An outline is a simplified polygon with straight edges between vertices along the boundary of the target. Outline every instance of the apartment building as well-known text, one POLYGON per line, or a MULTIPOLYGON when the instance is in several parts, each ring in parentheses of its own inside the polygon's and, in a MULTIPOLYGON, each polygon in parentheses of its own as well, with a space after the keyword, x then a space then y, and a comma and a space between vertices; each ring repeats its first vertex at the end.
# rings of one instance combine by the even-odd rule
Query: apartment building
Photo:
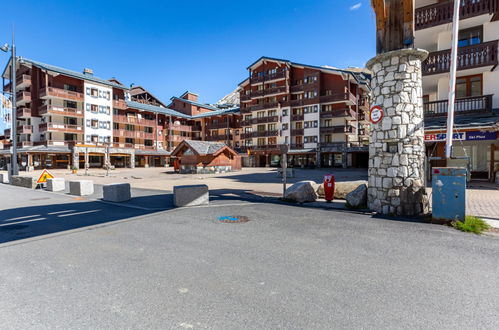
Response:
POLYGON ((250 76, 240 83, 240 111, 242 118, 241 146, 250 156, 249 164, 253 166, 271 166, 279 164, 281 155, 281 146, 286 145, 289 150, 289 162, 290 166, 355 167, 367 167, 368 154, 366 112, 369 108, 369 74, 360 70, 346 70, 295 63, 288 60, 266 57, 262 57, 247 67, 250 76))
MULTIPOLYGON (((86 69, 81 73, 23 58, 17 61, 17 114, 16 123, 18 128, 17 141, 21 168, 31 168, 102 167, 109 161, 114 167, 163 166, 168 163, 170 152, 185 139, 204 140, 226 142, 233 147, 238 145, 239 108, 235 107, 218 107, 199 103, 197 94, 187 92, 180 96, 172 98, 169 107, 141 86, 128 88, 116 79, 105 80, 94 76, 92 70, 86 69)), ((6 143, 0 153, 3 165, 8 162, 10 144, 6 143)), ((13 64, 9 62, 2 75, 4 80, 10 80, 10 66, 13 64)), ((12 86, 8 83, 3 86, 3 91, 10 92, 12 86)), ((10 129, 4 132, 6 137, 10 139, 10 129)))
MULTIPOLYGON (((432 161, 432 166, 469 166, 472 178, 490 178, 499 164, 491 162, 492 145, 498 143, 499 115, 499 87, 498 52, 499 26, 499 0, 461 0, 458 48, 455 115, 454 156, 468 156, 470 161, 460 159, 432 161)), ((430 51, 429 57, 423 62, 423 98, 425 121, 425 139, 428 156, 444 157, 445 134, 446 128, 449 76, 452 20, 454 1, 416 0, 415 5, 415 46, 430 51)), ((499 155, 496 151, 495 159, 499 159, 499 155)))

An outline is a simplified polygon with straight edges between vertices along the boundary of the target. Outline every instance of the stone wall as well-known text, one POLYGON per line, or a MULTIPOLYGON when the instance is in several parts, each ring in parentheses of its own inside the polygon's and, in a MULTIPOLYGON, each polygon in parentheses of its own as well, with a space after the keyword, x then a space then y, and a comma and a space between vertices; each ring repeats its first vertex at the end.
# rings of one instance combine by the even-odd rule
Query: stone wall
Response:
POLYGON ((425 59, 428 53, 422 50, 404 49, 381 54, 370 60, 366 66, 374 73, 371 83, 373 98, 373 104, 381 106, 384 112, 384 118, 379 122, 371 125, 371 138, 369 148, 369 160, 368 205, 371 210, 383 214, 406 215, 421 215, 428 212, 428 199, 425 192, 424 171, 425 152, 422 95, 422 84, 421 61, 425 59))

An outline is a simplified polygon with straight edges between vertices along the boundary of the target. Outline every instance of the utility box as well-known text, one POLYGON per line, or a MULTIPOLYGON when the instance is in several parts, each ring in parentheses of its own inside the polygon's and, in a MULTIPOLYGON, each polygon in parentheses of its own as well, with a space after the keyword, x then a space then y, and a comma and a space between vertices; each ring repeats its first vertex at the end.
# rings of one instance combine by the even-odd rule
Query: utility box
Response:
POLYGON ((435 167, 432 172, 432 219, 437 222, 464 221, 465 217, 466 195, 466 186, 467 172, 466 168, 454 167, 435 167))

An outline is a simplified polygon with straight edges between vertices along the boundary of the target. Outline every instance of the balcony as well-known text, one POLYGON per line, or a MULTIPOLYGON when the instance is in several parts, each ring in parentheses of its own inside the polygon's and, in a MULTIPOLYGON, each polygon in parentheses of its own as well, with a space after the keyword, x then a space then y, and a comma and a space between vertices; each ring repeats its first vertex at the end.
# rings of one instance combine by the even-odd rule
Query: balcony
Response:
POLYGON ((228 134, 230 135, 214 135, 206 136, 205 139, 207 141, 222 141, 231 140, 233 139, 233 135, 232 135, 228 134))
POLYGON ((319 97, 320 102, 323 103, 345 102, 349 102, 353 105, 357 105, 357 97, 353 94, 350 92, 346 91, 343 93, 339 93, 328 95, 323 95, 319 97))
POLYGON ((156 121, 137 117, 131 116, 113 115, 113 120, 115 123, 132 124, 155 127, 156 125, 156 121))
POLYGON ((290 134, 292 135, 290 136, 295 136, 299 135, 300 136, 304 135, 304 129, 291 129, 290 134))
POLYGON ((30 84, 31 86, 31 76, 29 75, 23 74, 18 76, 17 75, 16 81, 17 87, 18 89, 22 89, 28 87, 30 84))
POLYGON ((190 139, 190 137, 184 136, 174 135, 170 135, 167 137, 167 141, 174 142, 182 142, 183 140, 190 139))
POLYGON ((356 119, 357 117, 357 113, 351 109, 347 108, 345 109, 337 109, 330 111, 324 111, 320 113, 320 118, 326 118, 324 119, 331 118, 346 118, 352 120, 356 119))
POLYGON ((193 127, 189 126, 190 125, 185 125, 170 123, 171 124, 167 124, 166 128, 169 130, 177 131, 190 132, 193 130, 193 127))
POLYGON ((291 144, 290 147, 291 150, 297 150, 302 149, 304 148, 304 144, 300 143, 296 144, 291 144))
POLYGON ((48 115, 59 115, 66 116, 79 117, 83 118, 84 114, 82 110, 74 108, 70 108, 57 106, 53 105, 44 105, 39 108, 39 114, 43 116, 48 115))
POLYGON ((76 144, 83 144, 83 141, 81 140, 42 140, 44 141, 40 141, 34 142, 34 145, 57 146, 73 146, 76 144))
POLYGON ((234 125, 232 123, 228 122, 222 122, 218 123, 208 123, 206 124, 206 128, 211 129, 223 129, 230 128, 234 125))
POLYGON ((81 125, 64 124, 60 123, 43 123, 39 125, 39 130, 40 132, 51 131, 55 132, 74 133, 83 133, 83 126, 81 125))
POLYGON ((248 146, 243 146, 240 148, 244 151, 245 151, 249 150, 253 152, 264 151, 271 151, 269 150, 276 151, 280 151, 280 146, 282 145, 273 144, 270 144, 266 145, 248 146))
MULTIPOLYGON (((458 52, 457 69, 460 70, 470 69, 487 66, 496 66, 498 63, 498 40, 497 40, 474 45, 466 46, 458 48, 458 52)), ((449 72, 450 66, 451 50, 444 50, 430 53, 427 59, 422 63, 422 71, 423 75, 429 75, 449 72)))
POLYGON ((250 79, 250 83, 252 84, 259 83, 266 81, 266 82, 269 81, 275 80, 282 79, 286 78, 286 70, 282 70, 273 74, 267 75, 256 76, 256 75, 251 77, 250 79))
POLYGON ((21 92, 17 92, 16 97, 17 106, 24 105, 27 103, 31 102, 31 93, 26 91, 19 91, 21 92))
POLYGON ((270 137, 279 136, 279 131, 277 130, 261 130, 257 131, 251 132, 241 134, 241 138, 244 139, 260 137, 270 137))
MULTIPOLYGON (((415 10, 415 29, 418 30, 452 22, 453 16, 454 1, 448 1, 417 8, 415 10)), ((499 10, 499 0, 461 0, 460 19, 464 19, 486 14, 493 14, 499 10)))
POLYGON ((304 119, 304 114, 294 114, 292 115, 291 116, 291 120, 294 121, 303 121, 304 119))
POLYGON ((356 130, 354 126, 348 125, 337 125, 335 126, 324 126, 320 128, 320 132, 323 133, 327 133, 336 134, 340 133, 351 134, 355 134, 356 130))
POLYGON ((287 91, 286 86, 278 86, 276 87, 268 88, 260 90, 251 91, 251 98, 261 97, 266 96, 277 94, 286 93, 287 91))
POLYGON ((113 108, 118 109, 123 109, 121 110, 127 109, 127 105, 125 101, 123 100, 113 100, 113 108))
POLYGON ((134 138, 143 139, 155 139, 156 137, 155 133, 146 132, 138 130, 133 131, 121 129, 114 129, 113 132, 113 136, 116 137, 134 138))
POLYGON ((267 117, 262 117, 254 118, 247 120, 245 120, 241 121, 241 126, 250 126, 256 124, 268 123, 277 122, 279 121, 279 117, 277 116, 265 116, 267 117))
POLYGON ((19 119, 23 119, 30 118, 31 116, 31 110, 30 108, 26 108, 22 107, 24 108, 18 108, 17 111, 17 118, 19 119))
POLYGON ((32 125, 20 125, 22 126, 18 126, 17 130, 17 134, 32 134, 33 132, 33 130, 32 125))
MULTIPOLYGON (((478 114, 483 113, 492 112, 492 95, 484 95, 480 96, 461 98, 457 98, 455 101, 455 115, 478 114)), ((448 108, 448 100, 439 100, 441 101, 425 102, 423 106, 425 118, 430 117, 446 116, 448 108)))
POLYGON ((64 99, 83 102, 84 98, 84 94, 79 92, 71 91, 63 89, 51 87, 47 87, 40 90, 40 98, 44 99, 53 98, 64 99))

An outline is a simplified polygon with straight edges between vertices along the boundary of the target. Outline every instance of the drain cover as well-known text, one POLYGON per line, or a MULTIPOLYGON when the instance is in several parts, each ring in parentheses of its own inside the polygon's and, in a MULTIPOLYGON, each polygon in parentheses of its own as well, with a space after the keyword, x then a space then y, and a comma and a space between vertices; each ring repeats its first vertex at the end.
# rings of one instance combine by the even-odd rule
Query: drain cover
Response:
POLYGON ((219 222, 228 223, 241 223, 248 222, 249 220, 247 217, 243 216, 221 216, 218 218, 219 222))

